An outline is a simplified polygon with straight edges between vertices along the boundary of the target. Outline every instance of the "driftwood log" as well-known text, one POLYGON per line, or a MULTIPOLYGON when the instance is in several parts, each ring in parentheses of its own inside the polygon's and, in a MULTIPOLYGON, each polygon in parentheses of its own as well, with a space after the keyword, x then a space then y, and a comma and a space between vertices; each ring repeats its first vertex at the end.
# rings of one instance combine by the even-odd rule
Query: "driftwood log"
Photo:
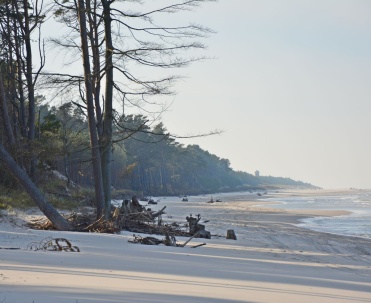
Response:
POLYGON ((120 213, 118 219, 119 224, 121 229, 137 233, 154 234, 164 235, 168 234, 171 236, 189 236, 189 233, 186 231, 179 225, 174 222, 173 224, 168 224, 162 220, 162 216, 165 212, 166 206, 163 207, 159 210, 153 210, 140 205, 138 200, 135 196, 130 200, 124 200, 120 209, 120 213))
POLYGON ((121 211, 122 213, 126 214, 130 213, 141 212, 145 209, 139 202, 139 201, 136 196, 133 196, 131 200, 132 201, 130 201, 126 199, 122 202, 121 211))
POLYGON ((227 231, 226 239, 230 239, 237 240, 236 234, 235 234, 234 230, 230 230, 232 229, 228 230, 227 231))
POLYGON ((158 211, 153 211, 149 208, 147 209, 139 203, 139 201, 136 196, 133 196, 131 200, 132 201, 130 201, 126 199, 122 202, 122 205, 119 212, 125 216, 129 216, 135 214, 140 215, 138 216, 145 220, 143 221, 152 221, 163 214, 165 214, 165 210, 166 206, 165 206, 161 209, 158 211))
POLYGON ((192 214, 188 217, 187 215, 186 220, 188 221, 189 227, 189 232, 192 236, 193 235, 198 238, 205 238, 209 239, 212 237, 211 236, 210 232, 205 230, 205 225, 199 223, 199 222, 201 218, 200 214, 197 215, 197 217, 193 217, 192 214))
MULTIPOLYGON (((154 237, 149 236, 143 238, 142 236, 133 234, 133 239, 129 239, 128 242, 138 244, 152 245, 156 245, 163 244, 167 246, 181 247, 185 247, 195 236, 190 237, 187 241, 182 244, 178 244, 176 239, 175 236, 171 236, 168 234, 166 234, 164 239, 161 240, 154 237)), ((196 248, 207 244, 205 243, 201 243, 190 247, 192 248, 196 248)))
MULTIPOLYGON (((189 223, 179 224, 175 222, 171 223, 162 220, 162 215, 165 214, 166 205, 159 210, 155 210, 141 205, 135 196, 130 199, 125 199, 120 207, 112 206, 111 218, 107 221, 101 216, 98 220, 94 211, 73 212, 65 217, 75 228, 76 231, 87 232, 112 233, 118 233, 124 230, 136 233, 164 235, 168 234, 171 241, 171 236, 182 236, 187 237, 195 235, 198 230, 200 232, 205 229, 204 225, 198 224, 199 218, 196 218, 197 231, 190 234, 188 231, 189 223)), ((50 230, 55 229, 51 222, 46 217, 29 222, 28 226, 34 229, 50 230)), ((197 234, 197 237, 209 237, 206 231, 206 235, 197 234)))

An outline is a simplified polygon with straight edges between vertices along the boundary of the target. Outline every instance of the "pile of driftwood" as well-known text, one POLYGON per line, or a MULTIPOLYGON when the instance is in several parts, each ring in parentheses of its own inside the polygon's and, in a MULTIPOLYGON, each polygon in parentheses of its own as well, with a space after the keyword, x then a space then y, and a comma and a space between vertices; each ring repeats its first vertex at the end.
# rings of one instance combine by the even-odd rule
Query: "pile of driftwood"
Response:
MULTIPOLYGON (((157 211, 155 211, 140 204, 138 199, 134 196, 131 200, 125 199, 122 203, 121 207, 116 207, 112 206, 112 215, 110 220, 105 220, 101 218, 97 220, 95 212, 76 213, 72 213, 65 218, 74 226, 76 231, 88 232, 111 233, 118 233, 123 230, 130 231, 136 233, 153 234, 175 236, 192 236, 199 232, 197 237, 211 238, 208 236, 202 236, 204 227, 198 223, 201 217, 198 214, 197 218, 187 217, 189 224, 181 225, 175 222, 169 224, 163 222, 162 217, 165 213, 166 205, 157 211)), ((32 228, 37 229, 48 230, 55 229, 48 219, 33 220, 28 225, 32 228)))
POLYGON ((121 230, 125 230, 137 233, 154 234, 175 236, 187 236, 190 234, 183 229, 185 228, 174 222, 170 224, 163 222, 162 217, 165 213, 166 206, 162 207, 160 210, 156 211, 141 205, 135 196, 130 200, 124 200, 121 207, 116 209, 116 216, 121 230))
MULTIPOLYGON (((178 223, 174 222, 170 224, 163 222, 162 217, 165 213, 166 205, 156 212, 151 209, 141 205, 135 195, 131 200, 125 199, 120 207, 116 207, 112 206, 112 215, 110 220, 96 219, 96 214, 93 212, 77 213, 73 213, 65 218, 74 226, 76 231, 106 233, 118 233, 124 230, 136 233, 162 235, 166 238, 160 239, 151 236, 145 237, 134 234, 133 238, 128 242, 150 245, 157 245, 162 244, 169 246, 184 247, 192 238, 205 238, 210 239, 211 235, 209 231, 205 230, 205 225, 199 223, 201 219, 200 213, 195 216, 191 215, 186 217, 187 223, 182 226, 178 223), (180 236, 191 237, 184 243, 178 243, 175 236, 180 236)), ((77 247, 72 245, 66 239, 58 238, 31 244, 30 249, 56 250, 73 251, 80 251, 77 247)), ((29 224, 30 228, 48 230, 55 229, 48 219, 35 220, 29 224)), ((228 230, 226 239, 238 240, 233 230, 228 230)), ((205 242, 191 247, 197 247, 205 245, 205 242)), ((202 223, 207 223, 207 220, 202 223)))
MULTIPOLYGON (((65 219, 69 221, 74 227, 74 231, 87 232, 114 233, 120 232, 119 226, 112 220, 105 220, 101 218, 97 220, 95 212, 88 212, 80 213, 73 212, 68 215, 64 215, 65 219)), ((30 228, 41 230, 55 230, 55 228, 51 222, 46 218, 32 220, 32 221, 27 224, 30 228)))

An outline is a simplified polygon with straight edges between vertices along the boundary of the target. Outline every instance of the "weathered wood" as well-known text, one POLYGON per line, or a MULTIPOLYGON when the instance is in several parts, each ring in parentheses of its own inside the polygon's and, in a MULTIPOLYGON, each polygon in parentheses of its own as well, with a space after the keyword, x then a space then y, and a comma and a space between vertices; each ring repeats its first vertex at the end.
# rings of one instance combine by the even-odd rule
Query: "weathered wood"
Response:
POLYGON ((211 234, 210 232, 205 230, 204 228, 203 230, 199 230, 197 233, 197 238, 202 238, 211 239, 211 234))
POLYGON ((188 221, 189 225, 189 230, 190 234, 195 236, 197 238, 205 238, 209 239, 212 237, 211 236, 210 232, 205 230, 205 225, 197 223, 200 221, 201 217, 198 213, 197 217, 192 217, 192 215, 191 214, 189 218, 187 215, 186 220, 188 221))
MULTIPOLYGON (((189 218, 187 215, 186 219, 189 224, 189 233, 193 235, 198 232, 198 231, 202 229, 202 226, 199 227, 198 221, 199 222, 201 218, 201 217, 198 213, 197 217, 193 217, 191 214, 189 218)), ((205 227, 206 226, 203 226, 203 230, 205 227)))
POLYGON ((120 212, 123 213, 128 213, 128 205, 129 201, 127 199, 123 200, 123 201, 120 208, 120 212))
POLYGON ((162 209, 157 212, 153 213, 152 214, 152 218, 154 219, 159 216, 166 213, 163 211, 167 208, 166 207, 165 205, 162 209))
POLYGON ((226 239, 230 239, 237 240, 236 234, 235 234, 234 230, 227 230, 227 234, 226 239))
POLYGON ((122 213, 127 214, 136 213, 145 211, 145 207, 142 206, 136 196, 133 196, 131 201, 127 200, 128 199, 123 200, 120 210, 122 213))
POLYGON ((144 208, 139 202, 138 198, 135 196, 133 196, 132 199, 131 203, 131 207, 133 211, 140 212, 144 210, 144 208))
MULTIPOLYGON (((129 239, 128 242, 137 244, 138 243, 148 245, 156 245, 163 244, 166 246, 181 247, 185 247, 185 245, 195 237, 195 235, 193 236, 184 243, 182 244, 177 244, 177 240, 176 240, 175 236, 167 234, 166 232, 165 237, 165 238, 161 240, 153 237, 146 237, 144 238, 139 235, 133 235, 133 239, 129 239)), ((200 243, 190 247, 193 248, 199 247, 205 245, 206 245, 206 243, 200 243)))
POLYGON ((166 234, 165 237, 164 241, 163 239, 163 244, 167 246, 172 246, 176 247, 177 246, 176 242, 176 238, 173 236, 168 235, 170 234, 166 234))
POLYGON ((185 243, 177 245, 180 247, 185 247, 197 234, 198 233, 195 234, 186 241, 185 243))
POLYGON ((153 205, 157 205, 158 203, 159 202, 152 200, 154 199, 149 199, 148 203, 146 204, 153 205))
POLYGON ((162 215, 158 216, 157 220, 158 219, 157 225, 159 226, 162 226, 163 224, 162 216, 160 216, 162 215))
POLYGON ((199 244, 196 245, 190 247, 192 248, 195 248, 206 245, 206 243, 203 243, 199 244))
POLYGON ((74 227, 48 202, 46 198, 42 193, 36 186, 32 181, 25 171, 19 166, 8 152, 0 142, 0 159, 5 166, 7 167, 9 171, 17 180, 32 199, 38 207, 44 214, 52 223, 55 228, 59 230, 68 231, 74 230, 74 227))

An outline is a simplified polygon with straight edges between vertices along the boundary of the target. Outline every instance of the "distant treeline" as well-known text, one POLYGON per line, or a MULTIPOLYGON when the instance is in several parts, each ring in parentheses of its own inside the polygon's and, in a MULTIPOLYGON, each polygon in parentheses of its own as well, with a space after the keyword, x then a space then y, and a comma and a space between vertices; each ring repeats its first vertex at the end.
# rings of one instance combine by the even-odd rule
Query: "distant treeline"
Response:
MULTIPOLYGON (((115 125, 115 143, 113 151, 112 184, 113 189, 126 189, 150 195, 194 194, 246 190, 268 186, 287 186, 310 187, 310 184, 286 178, 279 178, 268 176, 257 176, 244 172, 231 170, 229 159, 220 158, 202 149, 197 145, 191 145, 185 146, 179 143, 171 136, 161 122, 152 127, 148 126, 146 117, 141 115, 129 116, 118 116, 115 125)), ((91 153, 89 147, 89 134, 86 120, 79 110, 70 103, 58 108, 45 106, 41 106, 39 110, 38 137, 38 145, 34 147, 34 152, 39 155, 39 169, 55 169, 67 176, 69 185, 72 182, 84 186, 94 186, 91 160, 91 153)), ((3 173, 0 179, 3 183, 9 180, 3 173)))

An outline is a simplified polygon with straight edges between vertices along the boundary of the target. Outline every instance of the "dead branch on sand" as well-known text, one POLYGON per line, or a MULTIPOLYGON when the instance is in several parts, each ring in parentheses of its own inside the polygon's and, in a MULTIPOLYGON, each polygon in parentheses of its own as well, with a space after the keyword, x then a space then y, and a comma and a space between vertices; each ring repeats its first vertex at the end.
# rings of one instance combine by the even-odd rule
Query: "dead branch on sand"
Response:
POLYGON ((48 237, 39 242, 32 242, 28 244, 27 249, 37 251, 37 250, 54 251, 79 252, 80 252, 80 250, 77 246, 73 246, 67 239, 63 238, 52 238, 48 237))
MULTIPOLYGON (((171 236, 167 234, 166 233, 165 238, 161 240, 154 237, 143 237, 139 235, 138 235, 133 234, 133 239, 129 239, 128 242, 136 244, 152 245, 156 245, 163 244, 166 246, 183 247, 184 247, 197 235, 194 235, 189 239, 185 242, 181 244, 178 244, 176 239, 175 236, 171 236)), ((202 246, 207 244, 206 243, 202 243, 190 247, 194 248, 202 246)))

